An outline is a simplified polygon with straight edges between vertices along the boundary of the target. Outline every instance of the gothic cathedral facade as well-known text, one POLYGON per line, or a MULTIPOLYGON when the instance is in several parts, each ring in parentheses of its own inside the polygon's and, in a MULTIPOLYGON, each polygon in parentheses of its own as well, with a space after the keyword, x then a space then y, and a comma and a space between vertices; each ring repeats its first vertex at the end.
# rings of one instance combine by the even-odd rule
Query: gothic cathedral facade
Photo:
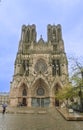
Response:
POLYGON ((16 106, 21 105, 29 107, 51 107, 57 105, 58 102, 56 98, 55 97, 56 92, 67 84, 68 80, 68 64, 66 55, 64 47, 64 42, 62 38, 62 31, 61 26, 60 24, 56 25, 52 25, 48 24, 47 29, 47 41, 44 41, 42 37, 42 35, 38 41, 37 40, 37 36, 36 27, 33 23, 32 25, 23 25, 22 28, 21 34, 21 38, 19 42, 18 50, 15 61, 14 68, 14 73, 13 78, 11 82, 10 89, 10 106, 16 106))

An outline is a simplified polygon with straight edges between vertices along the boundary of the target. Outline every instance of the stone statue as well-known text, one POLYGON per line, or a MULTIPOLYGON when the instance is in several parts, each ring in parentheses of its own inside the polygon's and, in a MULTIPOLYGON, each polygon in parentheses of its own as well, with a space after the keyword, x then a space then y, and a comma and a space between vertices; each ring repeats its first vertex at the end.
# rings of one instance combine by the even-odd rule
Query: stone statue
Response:
POLYGON ((24 74, 27 75, 29 74, 29 64, 27 60, 24 60, 23 62, 24 74))

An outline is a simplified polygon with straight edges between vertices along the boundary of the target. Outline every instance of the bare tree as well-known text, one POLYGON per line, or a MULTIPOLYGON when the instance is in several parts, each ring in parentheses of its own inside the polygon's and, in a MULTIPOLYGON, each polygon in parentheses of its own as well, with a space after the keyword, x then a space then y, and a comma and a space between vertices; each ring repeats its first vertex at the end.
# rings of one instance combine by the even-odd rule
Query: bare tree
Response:
POLYGON ((71 69, 70 67, 72 74, 71 72, 71 76, 69 77, 71 77, 71 81, 75 88, 78 88, 76 89, 80 91, 78 91, 78 95, 80 98, 80 106, 79 111, 83 112, 83 58, 81 57, 77 58, 71 57, 73 58, 69 58, 71 64, 70 65, 71 69))

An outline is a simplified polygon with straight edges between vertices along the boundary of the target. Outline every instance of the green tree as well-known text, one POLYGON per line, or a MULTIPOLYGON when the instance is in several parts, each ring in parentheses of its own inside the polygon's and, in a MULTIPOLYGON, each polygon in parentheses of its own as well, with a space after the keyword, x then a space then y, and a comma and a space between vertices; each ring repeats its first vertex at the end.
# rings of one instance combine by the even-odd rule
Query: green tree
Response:
POLYGON ((60 99, 58 100, 70 99, 77 96, 77 90, 73 88, 75 87, 71 86, 73 85, 69 83, 70 84, 68 84, 58 91, 56 95, 55 94, 55 98, 60 99))
POLYGON ((65 86, 60 90, 59 91, 55 96, 55 98, 57 98, 59 100, 63 100, 64 101, 65 99, 69 100, 67 99, 77 98, 75 97, 80 98, 81 105, 82 103, 82 95, 83 91, 82 93, 83 87, 82 88, 83 84, 83 66, 82 65, 83 61, 82 63, 77 60, 79 59, 74 58, 70 58, 69 61, 71 63, 70 68, 70 72, 71 72, 69 77, 69 81, 72 82, 65 85, 67 86, 65 86))

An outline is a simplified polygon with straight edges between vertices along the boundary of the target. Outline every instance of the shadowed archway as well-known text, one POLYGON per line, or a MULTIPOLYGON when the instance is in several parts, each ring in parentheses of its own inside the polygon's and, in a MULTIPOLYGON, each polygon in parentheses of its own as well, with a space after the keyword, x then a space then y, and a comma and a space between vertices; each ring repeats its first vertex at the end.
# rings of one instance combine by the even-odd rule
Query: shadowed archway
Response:
POLYGON ((20 106, 27 106, 27 102, 28 104, 27 100, 28 88, 26 84, 24 83, 23 82, 19 88, 19 92, 18 103, 20 106))

